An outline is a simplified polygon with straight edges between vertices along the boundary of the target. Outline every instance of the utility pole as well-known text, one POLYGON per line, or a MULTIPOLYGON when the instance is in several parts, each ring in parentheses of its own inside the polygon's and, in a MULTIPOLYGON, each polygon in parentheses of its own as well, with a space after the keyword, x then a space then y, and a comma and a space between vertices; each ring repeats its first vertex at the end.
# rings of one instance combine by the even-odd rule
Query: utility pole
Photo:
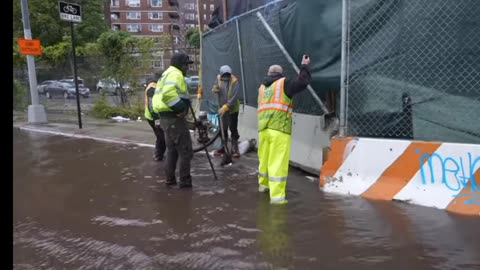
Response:
MULTIPOLYGON (((47 118, 44 106, 39 103, 39 98, 37 90, 37 82, 34 56, 30 55, 27 55, 27 64, 29 80, 31 99, 32 104, 28 106, 28 123, 34 124, 47 123, 47 118)), ((24 35, 25 39, 29 40, 32 39, 31 29, 30 24, 29 17, 28 0, 21 0, 22 20, 23 18, 24 35)))

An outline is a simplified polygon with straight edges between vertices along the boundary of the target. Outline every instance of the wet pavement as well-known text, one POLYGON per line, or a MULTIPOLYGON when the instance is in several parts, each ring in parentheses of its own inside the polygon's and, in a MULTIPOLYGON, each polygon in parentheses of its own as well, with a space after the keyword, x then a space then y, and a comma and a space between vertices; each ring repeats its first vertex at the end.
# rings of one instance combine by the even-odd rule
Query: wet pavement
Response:
POLYGON ((213 181, 205 156, 196 154, 193 163, 194 189, 165 188, 162 164, 151 161, 152 149, 22 131, 14 128, 14 176, 13 181, 14 225, 14 269, 291 269, 480 269, 480 218, 459 216, 440 210, 392 202, 375 202, 356 197, 335 196, 318 191, 318 184, 309 182, 301 172, 291 169, 287 194, 290 203, 285 206, 271 206, 266 195, 257 193, 255 159, 246 157, 229 168, 218 169, 220 181, 213 181))

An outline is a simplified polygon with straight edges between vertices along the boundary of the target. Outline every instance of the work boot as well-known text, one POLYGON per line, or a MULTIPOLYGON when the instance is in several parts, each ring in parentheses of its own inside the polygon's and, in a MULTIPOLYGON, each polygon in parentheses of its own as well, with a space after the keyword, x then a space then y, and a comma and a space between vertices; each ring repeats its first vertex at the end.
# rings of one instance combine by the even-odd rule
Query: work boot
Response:
POLYGON ((154 155, 153 157, 154 161, 163 161, 163 157, 162 156, 154 155))
POLYGON ((179 188, 191 188, 192 186, 192 181, 191 176, 189 176, 183 179, 180 179, 179 188))
POLYGON ((240 156, 238 142, 238 140, 232 140, 232 157, 239 158, 240 156))
POLYGON ((177 183, 176 179, 175 178, 173 179, 167 179, 165 183, 168 187, 169 186, 176 185, 177 183))
POLYGON ((225 152, 223 148, 222 149, 214 151, 213 155, 219 157, 217 156, 222 156, 226 153, 225 152))

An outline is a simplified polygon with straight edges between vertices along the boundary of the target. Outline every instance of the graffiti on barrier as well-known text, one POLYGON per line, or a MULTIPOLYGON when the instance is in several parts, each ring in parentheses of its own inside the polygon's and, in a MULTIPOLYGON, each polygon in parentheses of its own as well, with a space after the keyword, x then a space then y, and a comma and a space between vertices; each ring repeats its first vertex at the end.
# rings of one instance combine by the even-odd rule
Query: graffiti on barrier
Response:
POLYGON ((471 205, 480 205, 480 179, 475 179, 475 172, 480 169, 480 156, 476 156, 470 152, 457 157, 445 156, 435 153, 431 154, 427 153, 421 153, 417 148, 416 153, 421 155, 419 159, 421 168, 422 181, 424 185, 433 184, 440 182, 447 188, 450 190, 459 192, 463 189, 468 189, 469 193, 465 193, 456 195, 453 197, 468 197, 464 204, 471 205))

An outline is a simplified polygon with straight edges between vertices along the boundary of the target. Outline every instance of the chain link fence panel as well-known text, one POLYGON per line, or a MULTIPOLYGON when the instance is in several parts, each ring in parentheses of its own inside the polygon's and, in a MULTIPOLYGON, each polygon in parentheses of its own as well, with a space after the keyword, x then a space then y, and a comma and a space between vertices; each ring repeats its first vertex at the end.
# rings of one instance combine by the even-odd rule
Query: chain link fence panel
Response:
POLYGON ((349 0, 349 14, 347 102, 347 131, 349 135, 369 137, 394 138, 467 143, 480 143, 480 6, 476 0, 393 0, 389 1, 377 0, 354 1, 349 0))

